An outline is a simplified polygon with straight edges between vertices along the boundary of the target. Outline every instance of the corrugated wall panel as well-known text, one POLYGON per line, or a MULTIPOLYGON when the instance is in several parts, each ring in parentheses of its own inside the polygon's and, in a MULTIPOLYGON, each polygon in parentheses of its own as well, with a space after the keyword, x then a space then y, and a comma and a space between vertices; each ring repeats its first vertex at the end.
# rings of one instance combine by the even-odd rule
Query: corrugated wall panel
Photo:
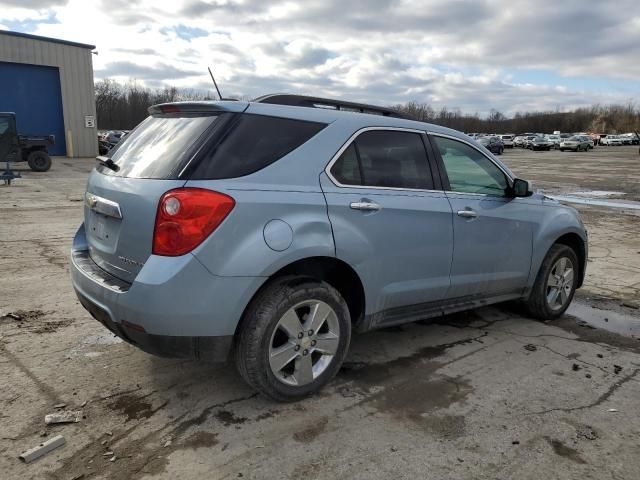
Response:
POLYGON ((96 116, 93 78, 92 55, 89 49, 76 46, 57 43, 41 40, 4 35, 0 31, 0 61, 58 67, 60 74, 60 83, 66 136, 71 139, 71 145, 67 145, 68 155, 72 147, 74 157, 89 157, 97 155, 97 133, 96 128, 85 128, 85 116, 96 116))

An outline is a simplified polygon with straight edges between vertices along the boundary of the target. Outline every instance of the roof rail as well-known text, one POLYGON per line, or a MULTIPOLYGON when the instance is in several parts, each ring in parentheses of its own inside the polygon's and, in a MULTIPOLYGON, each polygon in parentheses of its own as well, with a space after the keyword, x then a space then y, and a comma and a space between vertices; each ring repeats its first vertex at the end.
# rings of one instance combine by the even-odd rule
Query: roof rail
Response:
POLYGON ((363 113, 374 114, 385 116, 408 119, 413 119, 412 117, 395 109, 367 104, 358 103, 339 100, 308 96, 291 94, 268 94, 252 100, 252 102, 293 106, 330 109, 363 113))

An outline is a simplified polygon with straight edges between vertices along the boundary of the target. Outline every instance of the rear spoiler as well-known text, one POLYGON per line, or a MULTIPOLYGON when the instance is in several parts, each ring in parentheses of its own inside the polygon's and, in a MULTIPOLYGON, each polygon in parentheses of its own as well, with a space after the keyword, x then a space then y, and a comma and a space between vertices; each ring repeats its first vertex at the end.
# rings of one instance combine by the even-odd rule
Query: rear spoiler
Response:
POLYGON ((245 111, 249 104, 247 102, 228 100, 222 101, 201 101, 195 102, 191 101, 167 103, 155 105, 148 108, 148 113, 151 115, 179 113, 194 113, 192 114, 202 113, 209 114, 218 112, 223 113, 227 112, 234 113, 240 113, 245 111))

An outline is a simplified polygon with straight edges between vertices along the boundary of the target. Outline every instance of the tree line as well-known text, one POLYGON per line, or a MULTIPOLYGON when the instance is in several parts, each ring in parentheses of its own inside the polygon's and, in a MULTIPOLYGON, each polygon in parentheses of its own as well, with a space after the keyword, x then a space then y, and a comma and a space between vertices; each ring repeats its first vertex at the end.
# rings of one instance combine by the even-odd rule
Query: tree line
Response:
MULTIPOLYGON (((492 110, 485 116, 464 113, 459 109, 435 108, 426 103, 410 102, 393 107, 416 119, 466 132, 503 133, 543 132, 548 133, 556 130, 568 132, 626 133, 640 130, 640 108, 631 102, 626 105, 595 105, 565 112, 555 111, 525 112, 516 112, 511 118, 496 110, 492 110)), ((154 89, 141 86, 134 82, 123 84, 108 79, 95 83, 96 104, 98 128, 102 130, 115 129, 131 129, 146 117, 148 107, 155 104, 185 100, 209 100, 213 98, 201 91, 171 87, 154 89)))

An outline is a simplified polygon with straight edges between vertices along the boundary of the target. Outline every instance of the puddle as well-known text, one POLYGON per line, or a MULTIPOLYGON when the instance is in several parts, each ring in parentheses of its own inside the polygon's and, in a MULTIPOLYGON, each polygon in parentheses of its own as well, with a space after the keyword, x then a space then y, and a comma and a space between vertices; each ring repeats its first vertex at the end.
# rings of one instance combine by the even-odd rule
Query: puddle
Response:
POLYGON ((558 201, 571 203, 614 208, 627 209, 640 210, 640 202, 626 201, 620 201, 604 200, 593 198, 582 198, 578 196, 548 195, 546 196, 558 201))
POLYGON ((579 320, 592 327, 605 330, 625 336, 636 337, 640 337, 640 318, 609 310, 603 310, 586 305, 581 303, 573 302, 566 313, 573 316, 579 320))

